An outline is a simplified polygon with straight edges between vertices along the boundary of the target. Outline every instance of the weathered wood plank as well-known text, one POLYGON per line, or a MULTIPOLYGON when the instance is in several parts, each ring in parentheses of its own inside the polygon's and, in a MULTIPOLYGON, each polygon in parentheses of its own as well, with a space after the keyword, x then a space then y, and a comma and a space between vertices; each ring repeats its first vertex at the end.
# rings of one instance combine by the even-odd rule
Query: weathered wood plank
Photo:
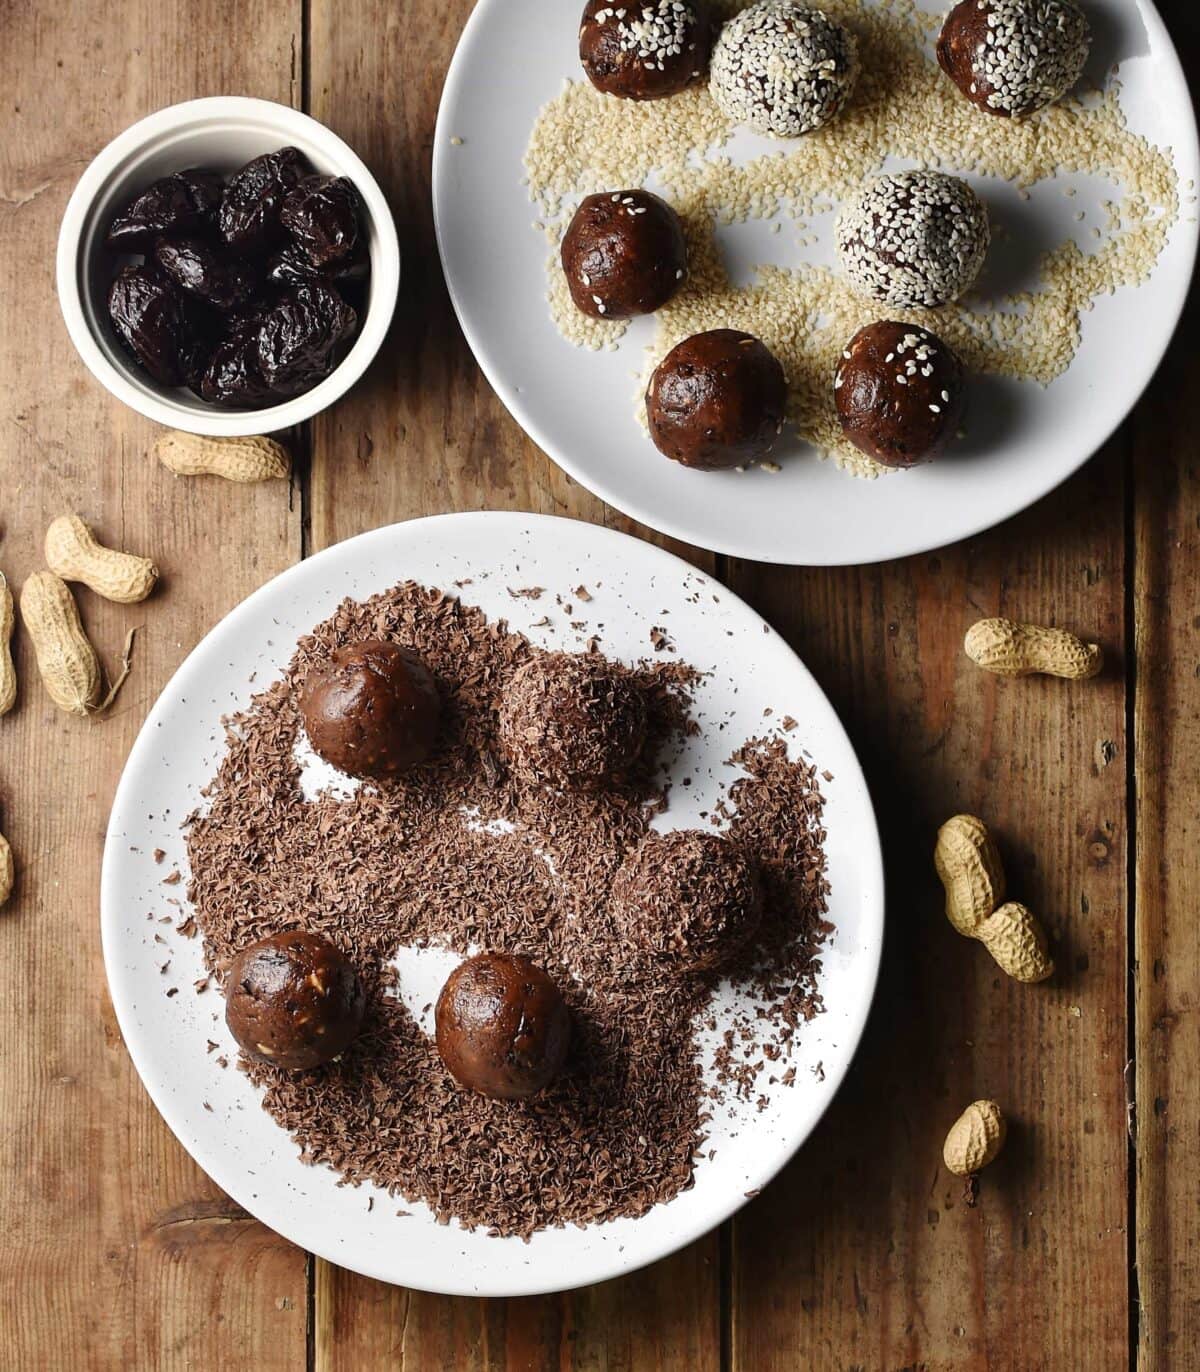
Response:
POLYGON ((0 1207, 5 1217, 0 1283, 7 1295, 1 1363, 13 1367, 288 1367, 303 1364, 305 1344, 305 1256, 240 1212, 203 1176, 168 1132, 136 1079, 107 998, 98 931, 97 896, 102 838, 113 788, 138 727, 169 674, 204 631, 246 594, 299 555, 299 521, 286 487, 235 490, 217 482, 178 483, 149 457, 153 430, 110 398, 86 373, 66 337, 53 291, 54 247, 61 211, 79 173, 101 145, 135 119, 176 99, 235 90, 289 100, 300 2, 265 7, 200 0, 165 7, 139 0, 117 7, 84 0, 65 8, 3 5, 0 77, 5 93, 4 137, 0 142, 0 372, 5 398, 0 430, 3 494, 0 565, 16 585, 41 564, 41 538, 50 517, 76 509, 113 542, 153 553, 163 571, 163 587, 146 605, 122 610, 81 591, 84 618, 111 667, 127 626, 142 625, 133 674, 110 719, 77 721, 54 710, 38 683, 28 643, 20 639, 21 700, 16 713, 0 721, 0 803, 20 869, 18 894, 0 919, 0 955, 7 991, 0 998, 0 1084, 7 1122, 0 1130, 0 1207))
MULTIPOLYGON (((382 356, 353 396, 314 423, 309 506, 312 550, 389 522, 457 509, 524 509, 571 516, 633 529, 563 474, 523 436, 484 380, 458 330, 441 275, 432 226, 430 172, 433 131, 444 74, 472 4, 469 0, 389 7, 383 19, 376 4, 312 0, 310 45, 311 112, 351 142, 382 182, 400 231, 406 263, 397 320, 382 356)), ((444 1299, 385 1287, 318 1263, 314 1316, 316 1366, 326 1372, 391 1362, 414 1368, 498 1369, 660 1367, 717 1368, 719 1357, 717 1240, 715 1235, 644 1274, 564 1297, 506 1302, 444 1299)), ((712 558, 676 549, 711 567, 712 558)))
POLYGON ((832 697, 860 751, 880 816, 888 874, 889 927, 879 996, 855 1069, 827 1118, 781 1180, 735 1221, 733 1251, 735 1369, 1073 1366, 1087 1348, 1090 1366, 1123 1366, 1127 1341, 1125 1062, 1125 723, 1122 679, 1123 605, 1122 454, 1116 446, 1054 497, 1001 529, 958 548, 876 568, 818 572, 735 565, 729 580, 788 636, 832 697), (1045 916, 1061 969, 1049 984, 1029 987, 1008 983, 980 946, 959 938, 946 923, 931 857, 938 824, 960 810, 984 816, 999 837, 1013 892, 1045 916), (1080 628, 1108 646, 1114 664, 1099 682, 1000 681, 976 670, 961 651, 962 633, 976 617, 997 613, 1080 628), (984 1176, 978 1209, 964 1206, 960 1183, 941 1167, 941 1141, 959 1110, 980 1095, 998 1098, 1014 1124, 1004 1156, 984 1176))

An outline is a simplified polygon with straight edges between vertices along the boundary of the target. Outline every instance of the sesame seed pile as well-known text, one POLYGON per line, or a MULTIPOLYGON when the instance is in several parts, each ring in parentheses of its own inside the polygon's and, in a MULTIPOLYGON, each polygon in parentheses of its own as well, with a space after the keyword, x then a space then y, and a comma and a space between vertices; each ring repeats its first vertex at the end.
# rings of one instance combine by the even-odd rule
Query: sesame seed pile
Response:
POLYGON ((965 181, 941 173, 917 171, 870 179, 847 205, 837 224, 837 244, 843 269, 857 288, 868 297, 901 308, 937 307, 962 295, 980 274, 991 238, 986 209, 965 181))
POLYGON ((977 52, 975 66, 985 86, 987 105, 1001 111, 1022 113, 1041 108, 1059 98, 1080 79, 1090 48, 1090 28, 1081 10, 1060 0, 1039 0, 1031 6, 1027 0, 976 0, 977 8, 986 18, 986 37, 977 52))
MULTIPOLYGON (((971 371, 1048 384, 1067 369, 1081 344, 1081 317, 1099 297, 1147 280, 1181 211, 1178 178, 1170 153, 1129 130, 1120 107, 1120 82, 1110 79, 1102 92, 1082 88, 1026 121, 999 120, 973 107, 939 69, 928 52, 942 17, 917 10, 906 0, 822 0, 822 7, 857 38, 861 72, 855 94, 836 121, 768 154, 735 161, 724 149, 736 130, 701 84, 665 102, 606 101, 585 81, 572 81, 539 113, 526 151, 526 171, 540 226, 555 249, 582 195, 651 180, 681 215, 689 245, 688 281, 655 318, 655 336, 631 389, 638 415, 650 373, 671 348, 692 333, 725 326, 754 333, 780 358, 790 381, 788 418, 799 438, 855 475, 871 477, 887 472, 845 441, 833 405, 831 379, 846 341, 878 315, 878 308, 858 295, 841 271, 809 263, 790 268, 764 262, 749 283, 734 283, 725 267, 719 231, 730 223, 774 219, 801 248, 810 242, 814 218, 847 203, 866 179, 883 171, 889 159, 1003 181, 986 198, 1029 197, 1028 187, 1066 173, 1098 174, 1114 185, 1111 195, 1093 215, 1085 248, 1069 236, 1041 257, 1030 289, 987 295, 987 275, 964 299, 936 311, 897 309, 898 317, 942 336, 971 371)), ((585 319, 572 305, 556 252, 546 260, 550 312, 564 339, 588 349, 616 349, 627 326, 624 322, 585 319)))
POLYGON ((858 76, 857 49, 852 35, 820 11, 785 0, 762 0, 724 26, 712 53, 710 94, 729 121, 745 124, 761 134, 795 138, 828 124, 849 100, 858 76))

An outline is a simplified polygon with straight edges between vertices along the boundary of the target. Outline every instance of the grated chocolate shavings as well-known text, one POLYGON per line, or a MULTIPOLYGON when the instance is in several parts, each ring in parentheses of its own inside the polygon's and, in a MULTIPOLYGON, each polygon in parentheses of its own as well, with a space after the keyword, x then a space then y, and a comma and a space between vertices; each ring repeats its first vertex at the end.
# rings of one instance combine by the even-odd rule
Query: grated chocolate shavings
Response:
POLYGON ((730 788, 729 834, 757 863, 765 896, 760 930, 724 971, 743 992, 733 1028, 702 1058, 698 1032, 711 1023, 718 971, 677 977, 632 965, 608 901, 614 876, 667 805, 666 763, 699 726, 688 714, 695 670, 676 660, 611 669, 644 699, 648 723, 644 757, 612 790, 569 795, 545 787, 529 767, 505 757, 496 724, 507 684, 521 666, 546 655, 522 636, 441 592, 408 583, 362 603, 348 601, 300 643, 288 670, 227 725, 226 750, 202 810, 188 819, 189 889, 208 967, 219 981, 239 947, 281 929, 302 926, 330 937, 353 959, 368 989, 370 1006, 362 1034, 338 1061, 312 1072, 291 1074, 243 1059, 238 1065, 262 1091, 264 1108, 294 1137, 304 1161, 331 1166, 347 1184, 375 1183, 400 1200, 426 1202, 440 1222, 525 1238, 538 1229, 639 1215, 691 1185, 715 1100, 754 1096, 765 1065, 789 1057, 797 1029, 819 1012, 817 952, 828 933, 821 797, 812 765, 789 761, 783 740, 748 741, 730 760, 742 773, 730 788), (460 953, 486 948, 529 954, 554 977, 572 1009, 576 1034, 564 1075, 533 1101, 493 1101, 458 1088, 443 1068, 433 1043, 397 996, 396 950, 431 944, 460 953), (305 797, 294 751, 300 731, 296 685, 337 646, 369 635, 413 647, 437 676, 446 708, 447 742, 436 760, 392 785, 305 797))

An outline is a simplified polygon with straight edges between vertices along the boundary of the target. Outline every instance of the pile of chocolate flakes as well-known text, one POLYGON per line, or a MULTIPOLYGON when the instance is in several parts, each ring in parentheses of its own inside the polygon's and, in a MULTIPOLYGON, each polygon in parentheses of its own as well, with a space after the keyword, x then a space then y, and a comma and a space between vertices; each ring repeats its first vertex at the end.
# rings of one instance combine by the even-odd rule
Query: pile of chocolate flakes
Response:
POLYGON ((745 992, 737 1019, 706 1064, 699 1049, 699 1030, 717 1027, 710 1005, 719 977, 675 979, 633 964, 608 915, 608 889, 621 862, 667 805, 666 761, 698 727, 688 714, 695 671, 674 659, 620 670, 645 693, 652 725, 644 770, 611 794, 580 796, 550 792, 507 762, 496 743, 497 710, 508 679, 541 648, 442 592, 407 583, 363 603, 347 601, 300 644, 287 672, 228 725, 228 747, 202 809, 187 820, 192 900, 209 968, 220 978, 236 949, 271 932, 299 926, 326 934, 354 960, 371 993, 364 1032, 340 1060, 313 1072, 292 1074, 243 1060, 271 1115, 296 1139, 305 1161, 330 1165, 349 1183, 373 1182, 410 1201, 425 1200, 443 1222, 525 1237, 541 1227, 639 1215, 690 1185, 712 1111, 726 1094, 751 1100, 764 1084, 790 1084, 789 1045, 799 1026, 819 1011, 816 951, 828 933, 821 797, 812 766, 791 760, 780 736, 747 742, 731 760, 742 772, 729 790, 725 829, 762 864, 768 911, 759 937, 727 974, 745 992), (433 1044, 396 994, 396 950, 430 945, 527 953, 556 979, 574 1013, 574 1043, 567 1070, 544 1094, 528 1102, 495 1101, 456 1087, 433 1044), (366 783, 349 796, 326 791, 306 799, 294 747, 303 731, 295 702, 299 683, 334 647, 366 637, 386 637, 414 648, 437 677, 447 705, 444 744, 435 762, 385 789, 366 783))

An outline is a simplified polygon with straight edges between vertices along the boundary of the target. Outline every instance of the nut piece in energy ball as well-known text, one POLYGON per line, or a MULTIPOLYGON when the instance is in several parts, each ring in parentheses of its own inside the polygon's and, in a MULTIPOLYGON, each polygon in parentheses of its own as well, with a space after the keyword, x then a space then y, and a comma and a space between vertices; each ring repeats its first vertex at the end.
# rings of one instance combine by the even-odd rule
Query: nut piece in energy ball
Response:
POLYGON ((581 19, 579 50, 581 63, 592 85, 605 94, 640 101, 675 96, 707 72, 712 41, 712 24, 706 0, 588 0, 581 19))
POLYGON ((646 740, 647 713, 644 697, 632 682, 614 672, 609 663, 582 654, 544 653, 536 655, 515 673, 504 695, 499 714, 499 740, 514 773, 527 774, 540 783, 572 790, 599 790, 619 783, 638 760, 646 740))
POLYGON ((1022 118, 1057 101, 1075 85, 1082 74, 1090 50, 1091 36, 1088 20, 1073 0, 961 0, 946 18, 937 45, 938 63, 970 102, 986 113, 1003 117, 1022 118))
POLYGON ((996 1159, 1003 1146, 1007 1130, 1005 1119, 997 1104, 990 1100, 979 1100, 969 1105, 950 1130, 944 1143, 943 1156, 947 1169, 957 1176, 968 1177, 976 1173, 996 1159))
POLYGON ((592 318, 623 319, 656 311, 673 298, 687 274, 687 249, 679 218, 667 202, 642 189, 590 195, 580 204, 564 236, 561 249, 561 261, 573 301, 582 313, 592 318))
POLYGON ((305 1070, 327 1063, 346 1049, 361 1028, 365 1007, 365 995, 355 969, 337 947, 321 935, 292 930, 270 936, 240 951, 230 966, 226 984, 226 1022, 246 1056, 286 1070, 305 1070))
POLYGON ((747 465, 769 457, 785 422, 787 383, 781 364, 759 339, 737 330, 721 329, 692 336, 675 347, 655 370, 646 395, 647 420, 652 439, 662 454, 685 466, 701 470, 719 470, 747 465))
POLYGON ((837 223, 836 238, 841 263, 854 289, 864 296, 902 309, 935 308, 957 299, 973 285, 982 268, 991 241, 987 210, 968 184, 957 177, 930 171, 913 171, 870 178, 846 206, 837 223))
POLYGON ((566 1060, 571 1036, 571 1016, 555 983, 527 957, 483 952, 460 965, 449 977, 438 998, 435 1015, 437 1048, 448 1071, 463 1086, 495 1099, 527 1099, 539 1093, 559 1074, 566 1060))
POLYGON ((334 650, 328 661, 311 669, 300 693, 299 708, 312 749, 329 764, 351 776, 381 780, 391 779, 428 760, 436 748, 441 718, 441 702, 432 674, 413 652, 388 641, 365 640, 334 650))
POLYGON ((918 326, 883 320, 861 329, 844 348, 834 376, 834 401, 844 434, 855 447, 886 467, 905 468, 935 458, 956 433, 965 406, 963 368, 954 352, 939 338, 918 326))
POLYGON ((762 894, 755 866, 739 846, 715 833, 697 830, 679 830, 663 834, 651 831, 618 872, 612 890, 612 920, 636 959, 678 975, 721 969, 756 934, 762 915, 762 894))
POLYGON ((830 123, 847 104, 860 75, 856 41, 849 31, 818 9, 784 0, 760 0, 724 25, 713 49, 710 90, 717 107, 732 122, 744 124, 761 135, 791 138, 810 133, 830 123))

